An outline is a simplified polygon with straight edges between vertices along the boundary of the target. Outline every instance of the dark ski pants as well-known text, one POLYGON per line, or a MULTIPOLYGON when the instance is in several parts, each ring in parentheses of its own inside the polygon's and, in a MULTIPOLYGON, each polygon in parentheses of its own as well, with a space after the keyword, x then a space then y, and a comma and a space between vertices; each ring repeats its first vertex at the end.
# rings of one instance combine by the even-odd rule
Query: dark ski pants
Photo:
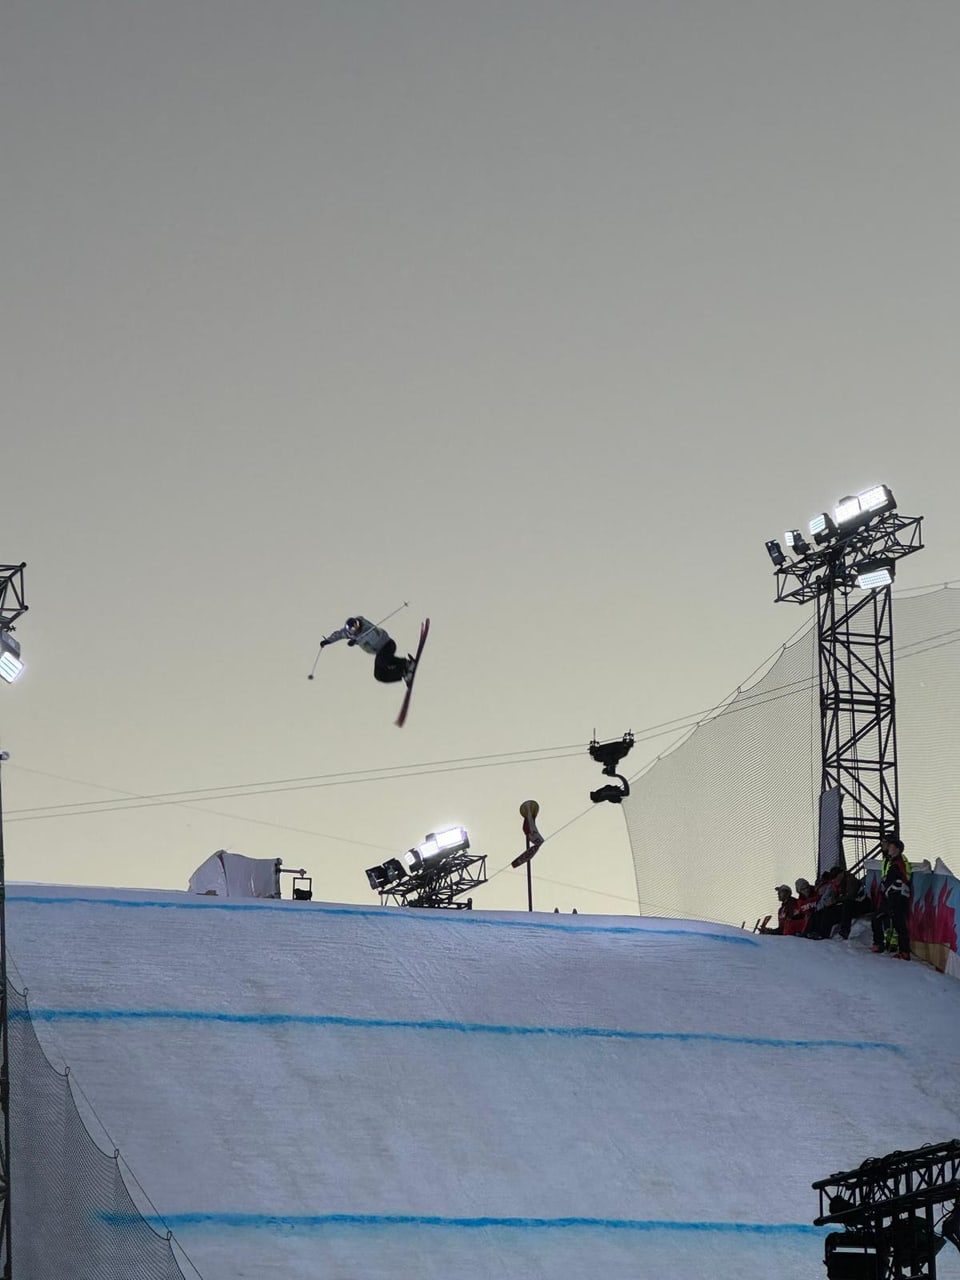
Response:
POLYGON ((842 906, 838 902, 815 912, 810 916, 804 936, 810 939, 824 940, 830 938, 835 925, 839 924, 842 918, 842 906))
POLYGON ((850 900, 845 900, 842 905, 839 934, 843 938, 848 940, 853 920, 873 913, 875 909, 873 903, 867 898, 859 898, 850 900))
POLYGON ((885 947, 884 936, 886 929, 892 925, 897 931, 897 952, 910 955, 910 942, 908 924, 909 901, 900 894, 892 894, 888 899, 885 909, 874 917, 872 924, 874 945, 881 948, 885 947))
POLYGON ((374 674, 376 680, 385 683, 394 683, 403 679, 406 669, 406 660, 396 656, 396 643, 391 637, 375 655, 374 674))

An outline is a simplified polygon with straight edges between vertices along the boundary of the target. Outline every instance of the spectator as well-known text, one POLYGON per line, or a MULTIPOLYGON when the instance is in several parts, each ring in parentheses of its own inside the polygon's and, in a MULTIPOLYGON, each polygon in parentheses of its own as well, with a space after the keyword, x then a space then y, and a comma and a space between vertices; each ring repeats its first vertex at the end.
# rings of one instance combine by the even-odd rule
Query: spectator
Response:
POLYGON ((764 934, 788 936, 802 932, 804 922, 799 912, 798 904, 789 886, 784 884, 776 887, 776 891, 780 903, 778 911, 778 924, 776 928, 762 927, 759 931, 764 934))
POLYGON ((805 934, 810 917, 816 909, 820 895, 818 889, 811 885, 809 881, 803 878, 798 878, 795 883, 797 895, 797 908, 801 921, 802 928, 798 931, 805 934))
POLYGON ((839 934, 841 938, 848 940, 853 920, 873 913, 875 909, 867 891, 865 881, 847 871, 845 875, 844 891, 842 896, 839 934))
POLYGON ((842 867, 834 866, 820 876, 819 895, 815 909, 809 916, 805 936, 810 939, 821 940, 829 938, 835 925, 840 922, 842 909, 840 903, 843 883, 846 873, 842 867))
POLYGON ((872 952, 881 953, 887 948, 887 929, 894 931, 896 936, 896 959, 911 960, 908 921, 911 888, 910 883, 911 868, 904 856, 904 845, 898 836, 891 834, 881 838, 882 863, 881 868, 881 904, 872 922, 873 940, 872 952))

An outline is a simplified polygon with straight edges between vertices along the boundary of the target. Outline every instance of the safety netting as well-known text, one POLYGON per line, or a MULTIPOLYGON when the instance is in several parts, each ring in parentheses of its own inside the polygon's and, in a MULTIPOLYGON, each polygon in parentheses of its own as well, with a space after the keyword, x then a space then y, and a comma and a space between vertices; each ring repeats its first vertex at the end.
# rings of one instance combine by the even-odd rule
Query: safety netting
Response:
MULTIPOLYGON (((706 716, 631 781, 631 793, 623 803, 643 915, 705 919, 752 927, 757 919, 777 909, 775 886, 803 876, 813 881, 817 868, 817 813, 821 776, 819 686, 814 619, 748 683, 706 716)), ((901 836, 913 861, 942 859, 957 871, 960 806, 960 589, 952 584, 893 599, 895 711, 901 836)), ((845 844, 848 864, 867 853, 845 844)))
POLYGON ((10 1183, 12 1275, 25 1280, 185 1280, 168 1233, 161 1234, 143 1217, 124 1183, 118 1152, 105 1153, 92 1137, 76 1105, 68 1072, 61 1073, 50 1062, 36 1036, 25 997, 8 982, 10 1105, 10 1183))

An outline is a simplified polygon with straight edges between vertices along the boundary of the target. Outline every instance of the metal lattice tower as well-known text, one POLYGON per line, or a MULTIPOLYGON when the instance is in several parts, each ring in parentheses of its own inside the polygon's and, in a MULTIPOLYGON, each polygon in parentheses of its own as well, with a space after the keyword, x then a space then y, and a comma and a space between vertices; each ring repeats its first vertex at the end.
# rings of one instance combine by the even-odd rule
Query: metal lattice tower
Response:
POLYGON ((876 846, 882 833, 898 829, 899 799, 896 747, 892 591, 890 585, 855 597, 841 587, 823 592, 817 601, 821 723, 822 791, 836 787, 847 802, 843 828, 861 850, 876 846))
MULTIPOLYGON (((5 911, 5 875, 3 833, 2 787, 0 782, 0 1107, 2 1111, 2 1124, 0 1128, 0 1280, 11 1280, 10 1114, 8 1012, 5 911)), ((14 623, 28 609, 24 599, 23 574, 25 562, 18 565, 0 565, 0 645, 13 629, 14 623)), ((0 751, 0 774, 7 754, 0 751)))
POLYGON ((842 832, 856 842, 857 854, 851 864, 861 863, 877 849, 881 833, 899 829, 900 810, 896 751, 892 584, 896 560, 921 549, 921 517, 905 517, 896 512, 893 496, 883 485, 854 498, 841 499, 836 521, 824 514, 811 523, 812 545, 795 530, 785 536, 793 558, 789 560, 778 542, 766 543, 776 576, 776 602, 816 603, 821 715, 821 795, 836 788, 842 801, 842 832))

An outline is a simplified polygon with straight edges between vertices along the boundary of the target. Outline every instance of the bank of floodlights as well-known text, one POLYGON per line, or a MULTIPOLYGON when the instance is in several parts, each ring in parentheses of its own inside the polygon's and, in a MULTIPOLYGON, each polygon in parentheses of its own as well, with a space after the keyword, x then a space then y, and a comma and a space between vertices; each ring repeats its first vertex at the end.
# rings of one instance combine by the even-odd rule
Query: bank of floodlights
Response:
POLYGON ((466 830, 458 826, 436 833, 429 833, 422 843, 407 851, 402 857, 409 873, 414 874, 435 868, 450 857, 466 851, 470 844, 466 830))
POLYGON ((20 645, 12 634, 14 623, 28 608, 24 600, 23 571, 26 566, 25 562, 18 565, 0 565, 0 678, 10 684, 19 677, 23 670, 20 645))
POLYGON ((777 579, 777 599, 804 603, 814 599, 825 590, 840 587, 871 591, 888 587, 893 581, 895 573, 894 561, 909 552, 920 549, 920 518, 900 516, 892 490, 886 485, 874 485, 858 493, 841 498, 830 513, 821 511, 809 521, 806 537, 800 529, 788 529, 782 540, 770 539, 765 545, 777 579))
POLYGON ((471 855, 469 833, 460 825, 436 832, 428 833, 422 842, 401 855, 378 866, 367 869, 366 874, 370 888, 381 895, 381 903, 390 900, 401 906, 453 907, 472 906, 472 899, 465 904, 455 901, 468 888, 486 883, 485 871, 486 855, 471 855))

